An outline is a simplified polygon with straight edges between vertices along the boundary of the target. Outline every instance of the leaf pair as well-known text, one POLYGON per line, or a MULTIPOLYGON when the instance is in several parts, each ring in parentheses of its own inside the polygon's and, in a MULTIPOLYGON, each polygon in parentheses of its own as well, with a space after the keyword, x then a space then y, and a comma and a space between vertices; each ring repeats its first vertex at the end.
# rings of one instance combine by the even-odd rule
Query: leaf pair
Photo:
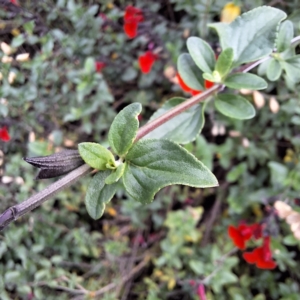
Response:
MULTIPOLYGON (((148 203, 152 201, 156 193, 162 188, 168 185, 177 184, 183 184, 202 188, 215 186, 218 184, 214 175, 199 161, 191 154, 177 144, 168 140, 146 139, 134 143, 138 129, 139 124, 137 116, 141 111, 141 105, 138 103, 133 103, 122 110, 116 117, 111 126, 108 136, 109 143, 113 153, 101 145, 94 143, 83 143, 79 144, 79 151, 84 161, 94 168, 101 170, 93 178, 88 188, 85 201, 89 214, 95 219, 100 218, 104 212, 105 206, 112 198, 116 191, 119 179, 122 178, 123 184, 128 194, 134 199, 143 203, 148 203), (115 161, 114 154, 120 157, 120 161, 115 161)), ((180 98, 175 101, 182 101, 180 98)))

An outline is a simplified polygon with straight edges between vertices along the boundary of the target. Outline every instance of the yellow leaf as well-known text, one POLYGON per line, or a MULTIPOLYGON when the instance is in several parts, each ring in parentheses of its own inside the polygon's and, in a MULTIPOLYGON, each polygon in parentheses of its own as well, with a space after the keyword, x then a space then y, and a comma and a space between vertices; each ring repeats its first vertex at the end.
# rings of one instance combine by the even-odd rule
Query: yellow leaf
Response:
POLYGON ((229 3, 227 3, 222 10, 221 15, 220 21, 226 23, 230 23, 234 20, 241 14, 241 10, 240 7, 231 2, 229 3))
POLYGON ((168 282, 168 286, 167 284, 168 290, 173 290, 176 284, 176 282, 175 278, 171 278, 168 282))
POLYGON ((111 207, 107 207, 106 210, 106 214, 107 212, 110 216, 115 217, 117 215, 117 211, 113 208, 111 207))
POLYGON ((11 30, 11 34, 14 36, 16 36, 20 35, 20 30, 16 28, 15 28, 11 30))

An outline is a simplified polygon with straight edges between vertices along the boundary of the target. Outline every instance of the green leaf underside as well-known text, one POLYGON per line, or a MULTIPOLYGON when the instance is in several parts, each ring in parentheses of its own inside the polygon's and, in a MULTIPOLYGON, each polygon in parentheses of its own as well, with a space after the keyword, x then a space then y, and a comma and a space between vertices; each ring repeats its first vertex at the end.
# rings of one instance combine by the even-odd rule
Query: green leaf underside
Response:
POLYGON ((112 172, 108 170, 109 171, 102 171, 97 173, 92 179, 89 185, 86 193, 85 202, 87 210, 90 216, 95 220, 100 218, 103 214, 105 209, 105 205, 111 200, 115 193, 117 188, 117 184, 116 183, 108 185, 105 184, 105 180, 109 174, 112 172))
POLYGON ((221 76, 222 77, 227 75, 231 69, 231 65, 232 67, 234 53, 232 48, 228 48, 224 50, 223 50, 219 56, 217 61, 216 64, 215 70, 218 71, 221 76))
POLYGON ((196 37, 189 37, 187 41, 187 47, 190 54, 196 65, 204 72, 210 73, 214 70, 216 61, 214 52, 213 51, 209 44, 200 38, 196 37))
POLYGON ((276 42, 277 50, 278 53, 282 52, 290 48, 291 46, 291 40, 294 36, 294 28, 293 24, 290 20, 286 20, 281 24, 276 42))
POLYGON ((220 40, 222 49, 232 48, 234 52, 234 66, 238 66, 244 63, 254 61, 272 53, 274 47, 278 26, 281 21, 286 18, 286 14, 280 10, 272 7, 263 6, 254 9, 242 15, 229 24, 221 23, 209 24, 209 27, 214 28, 218 33, 220 40))
POLYGON ((137 117, 140 113, 142 109, 141 103, 132 103, 119 112, 115 118, 110 128, 108 136, 109 143, 114 153, 122 157, 126 154, 132 145, 135 139, 138 130, 139 124, 137 117))
POLYGON ((268 79, 271 81, 277 81, 280 76, 282 72, 282 68, 280 62, 278 60, 274 59, 272 59, 269 64, 267 70, 266 74, 268 79))
POLYGON ((78 149, 81 156, 84 161, 93 168, 100 170, 105 170, 107 169, 106 165, 109 164, 110 166, 114 166, 115 165, 115 161, 114 157, 110 151, 104 147, 97 143, 93 143, 87 142, 89 143, 82 143, 78 144, 78 149))
POLYGON ((244 98, 238 95, 230 94, 219 94, 215 99, 215 106, 218 110, 218 111, 227 116, 232 118, 239 119, 250 119, 254 117, 255 115, 255 110, 252 104, 244 98))
POLYGON ((125 164, 123 163, 122 163, 116 168, 118 169, 113 170, 109 176, 105 179, 105 183, 108 184, 112 184, 117 182, 122 176, 124 172, 125 168, 125 164))
MULTIPOLYGON (((204 109, 203 105, 199 104, 192 107, 174 118, 173 118, 157 128, 145 136, 144 139, 154 138, 157 139, 167 139, 181 144, 185 144, 193 141, 203 128, 204 122, 204 109)), ((185 101, 185 98, 175 97, 166 102, 163 106, 154 113, 150 119, 150 121, 158 117, 163 114, 167 111, 185 101)))
POLYGON ((179 57, 177 63, 178 71, 180 76, 187 86, 195 90, 204 90, 204 81, 202 75, 203 73, 197 66, 190 55, 186 53, 179 55, 179 57))
POLYGON ((206 166, 205 166, 186 150, 180 146, 168 140, 161 140, 147 139, 135 143, 126 156, 126 165, 123 177, 123 182, 126 190, 132 198, 143 203, 150 203, 153 199, 155 194, 163 187, 174 184, 181 184, 201 188, 213 187, 218 185, 218 181, 206 166))
POLYGON ((266 81, 262 78, 254 74, 246 73, 235 73, 231 75, 230 75, 225 79, 224 83, 227 87, 235 89, 243 89, 241 88, 252 90, 258 90, 265 89, 268 85, 266 81))

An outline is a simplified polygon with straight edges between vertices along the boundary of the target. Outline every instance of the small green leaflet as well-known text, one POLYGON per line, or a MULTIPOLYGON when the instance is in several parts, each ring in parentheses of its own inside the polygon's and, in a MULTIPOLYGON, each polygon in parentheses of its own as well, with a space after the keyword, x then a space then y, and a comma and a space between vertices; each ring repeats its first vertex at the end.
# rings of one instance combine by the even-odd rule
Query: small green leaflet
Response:
POLYGON ((238 95, 230 94, 220 94, 216 96, 215 101, 215 106, 219 112, 229 117, 237 119, 250 119, 254 117, 255 115, 255 110, 252 104, 244 98, 238 95))
POLYGON ((92 179, 88 187, 86 195, 85 200, 86 207, 89 214, 93 219, 99 219, 103 214, 105 209, 105 205, 111 200, 115 193, 117 188, 117 183, 106 185, 105 180, 109 174, 112 172, 108 170, 109 171, 101 171, 96 174, 92 179))
POLYGON ((277 51, 279 53, 284 51, 290 48, 291 46, 291 41, 294 36, 294 27, 293 23, 289 20, 285 20, 280 26, 279 33, 278 31, 278 36, 276 41, 277 51))
POLYGON ((109 143, 114 153, 121 157, 125 156, 128 151, 132 145, 135 139, 139 126, 139 122, 137 117, 141 113, 142 107, 140 103, 132 103, 119 112, 115 118, 110 128, 108 136, 109 143))
POLYGON ((174 184, 181 184, 195 187, 204 188, 217 186, 218 182, 212 172, 184 148, 168 140, 163 140, 148 139, 141 140, 134 144, 126 156, 126 162, 125 171, 123 175, 123 183, 126 190, 132 198, 143 203, 150 203, 153 199, 155 194, 163 187, 174 184))
POLYGON ((230 72, 233 61, 234 54, 232 48, 228 48, 224 50, 223 50, 219 56, 217 61, 216 63, 215 70, 219 73, 222 78, 224 77, 230 72))
POLYGON ((93 143, 87 142, 86 143, 82 143, 78 144, 78 149, 81 156, 84 161, 93 168, 100 170, 106 170, 107 168, 112 169, 116 169, 114 156, 112 154, 109 150, 97 143, 93 143))
POLYGON ((125 164, 121 162, 117 168, 118 169, 113 170, 109 176, 105 179, 105 183, 107 184, 111 184, 115 183, 121 178, 123 174, 125 169, 125 164))
MULTIPOLYGON (((205 104, 198 104, 180 114, 174 118, 168 121, 151 132, 143 138, 167 139, 171 140, 177 143, 184 144, 188 143, 194 140, 199 133, 202 129, 204 124, 204 108, 205 104)), ((155 119, 169 110, 176 106, 185 101, 185 98, 175 97, 166 102, 163 106, 154 113, 150 119, 150 121, 155 119)))
POLYGON ((267 68, 267 72, 266 73, 267 77, 270 81, 274 81, 278 80, 282 72, 282 68, 281 63, 277 60, 273 58, 270 62, 267 68))

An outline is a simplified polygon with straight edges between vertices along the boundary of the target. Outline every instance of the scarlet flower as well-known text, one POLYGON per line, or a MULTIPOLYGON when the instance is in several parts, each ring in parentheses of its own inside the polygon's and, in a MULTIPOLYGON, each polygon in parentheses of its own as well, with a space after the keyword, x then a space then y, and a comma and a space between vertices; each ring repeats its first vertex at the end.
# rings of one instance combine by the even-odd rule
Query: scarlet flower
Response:
POLYGON ((139 9, 132 6, 127 6, 125 11, 124 18, 124 23, 123 28, 125 32, 129 38, 134 38, 137 34, 138 24, 144 20, 143 14, 142 10, 139 9))
POLYGON ((257 267, 263 269, 273 269, 276 267, 276 263, 272 260, 272 253, 270 247, 270 237, 266 236, 263 241, 263 245, 262 246, 255 249, 251 252, 247 252, 243 253, 243 257, 248 263, 252 264, 256 264, 257 267))
POLYGON ((6 127, 2 127, 1 129, 0 127, 0 140, 7 142, 10 140, 10 136, 6 127))
POLYGON ((148 73, 150 72, 153 65, 155 61, 156 59, 157 61, 157 56, 153 53, 151 51, 147 51, 147 52, 140 56, 139 59, 139 64, 142 72, 144 73, 148 73))
POLYGON ((105 63, 104 63, 100 61, 96 61, 95 64, 95 66, 96 72, 100 73, 105 66, 105 63))
POLYGON ((246 241, 247 241, 251 238, 253 233, 253 229, 251 225, 249 226, 245 224, 241 224, 236 228, 231 225, 228 228, 228 234, 231 239, 232 239, 235 246, 242 250, 244 250, 246 247, 246 241))
MULTIPOLYGON (((194 96, 201 93, 203 91, 199 90, 195 90, 187 86, 183 80, 180 76, 178 72, 177 75, 177 76, 179 84, 184 91, 190 93, 194 96)), ((214 84, 214 82, 211 82, 207 80, 204 80, 205 89, 207 89, 211 88, 214 84)))

